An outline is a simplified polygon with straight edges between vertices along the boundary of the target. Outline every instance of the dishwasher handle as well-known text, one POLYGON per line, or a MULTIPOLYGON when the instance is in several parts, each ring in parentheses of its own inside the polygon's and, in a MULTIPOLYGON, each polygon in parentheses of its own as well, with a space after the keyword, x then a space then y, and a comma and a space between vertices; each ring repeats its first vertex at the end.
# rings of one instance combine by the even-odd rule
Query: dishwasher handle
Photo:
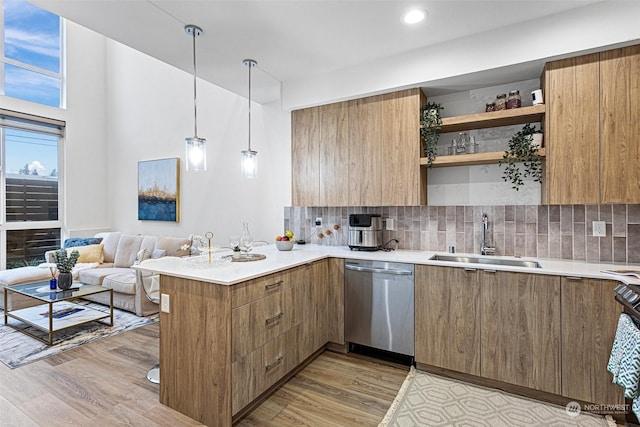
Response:
POLYGON ((392 269, 370 267, 366 267, 348 264, 345 264, 345 269, 362 272, 379 273, 393 275, 411 275, 414 273, 410 270, 392 269))

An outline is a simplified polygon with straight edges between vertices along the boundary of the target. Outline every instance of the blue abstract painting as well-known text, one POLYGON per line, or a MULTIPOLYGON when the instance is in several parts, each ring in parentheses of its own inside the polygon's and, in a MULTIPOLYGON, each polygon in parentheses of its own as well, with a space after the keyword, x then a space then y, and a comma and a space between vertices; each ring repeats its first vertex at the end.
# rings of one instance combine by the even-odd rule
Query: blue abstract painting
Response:
POLYGON ((180 201, 179 194, 180 183, 179 180, 179 158, 164 159, 138 162, 138 220, 165 221, 179 222, 180 201))

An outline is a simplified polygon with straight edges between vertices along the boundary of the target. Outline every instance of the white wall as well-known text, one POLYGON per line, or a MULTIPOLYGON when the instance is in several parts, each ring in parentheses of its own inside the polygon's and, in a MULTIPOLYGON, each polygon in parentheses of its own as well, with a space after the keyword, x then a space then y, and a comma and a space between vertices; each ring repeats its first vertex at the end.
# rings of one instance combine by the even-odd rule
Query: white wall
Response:
MULTIPOLYGON (((193 84, 191 75, 113 41, 107 41, 107 56, 108 177, 109 183, 107 196, 112 229, 133 233, 144 233, 180 236, 213 232, 215 243, 226 244, 229 235, 241 233, 241 221, 248 221, 254 239, 272 241, 275 235, 282 233, 283 207, 291 203, 290 178, 291 171, 290 136, 290 114, 281 110, 279 105, 252 105, 252 148, 258 151, 259 167, 257 180, 243 180, 240 171, 240 151, 247 148, 248 129, 247 120, 247 100, 209 83, 198 80, 198 136, 207 139, 208 170, 203 173, 186 172, 184 161, 184 137, 193 136, 193 84), (139 161, 165 158, 181 157, 181 222, 137 221, 137 165, 139 161)), ((238 72, 246 72, 241 63, 238 72)))
POLYGON ((616 44, 640 40, 640 27, 637 20, 640 15, 640 1, 612 0, 594 4, 527 23, 510 26, 506 24, 500 29, 434 46, 324 74, 311 75, 283 83, 283 107, 291 110, 366 96, 410 87, 427 86, 432 82, 442 79, 522 64, 528 62, 570 55, 574 53, 616 44))

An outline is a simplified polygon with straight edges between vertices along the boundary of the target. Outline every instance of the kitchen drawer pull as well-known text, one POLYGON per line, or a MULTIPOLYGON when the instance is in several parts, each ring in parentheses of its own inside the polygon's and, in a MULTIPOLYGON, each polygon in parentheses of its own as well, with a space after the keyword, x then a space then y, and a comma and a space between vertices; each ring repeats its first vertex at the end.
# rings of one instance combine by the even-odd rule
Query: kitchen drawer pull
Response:
POLYGON ((269 371, 279 365, 282 361, 284 357, 282 356, 278 356, 275 361, 271 364, 265 366, 265 370, 269 371))
POLYGON ((489 273, 496 273, 496 270, 490 269, 485 269, 484 272, 489 273))
POLYGON ((279 312, 278 314, 270 318, 268 318, 265 320, 265 324, 268 325, 269 325, 281 319, 284 314, 283 312, 279 312))
POLYGON ((465 266, 464 271, 470 272, 474 272, 477 271, 477 270, 473 268, 466 267, 465 266))
POLYGON ((581 277, 573 276, 566 276, 564 277, 568 280, 575 281, 580 281, 584 278, 581 277))
POLYGON ((283 281, 284 280, 280 280, 276 282, 271 284, 265 285, 265 290, 268 291, 276 288, 282 285, 283 281))

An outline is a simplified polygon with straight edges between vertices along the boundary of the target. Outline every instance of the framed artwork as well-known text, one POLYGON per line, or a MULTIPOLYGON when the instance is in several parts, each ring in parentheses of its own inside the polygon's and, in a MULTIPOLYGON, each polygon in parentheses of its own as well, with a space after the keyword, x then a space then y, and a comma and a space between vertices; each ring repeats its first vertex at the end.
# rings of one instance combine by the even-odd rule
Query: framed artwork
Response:
POLYGON ((179 222, 180 203, 179 158, 162 159, 138 162, 138 220, 163 221, 168 221, 179 222))

